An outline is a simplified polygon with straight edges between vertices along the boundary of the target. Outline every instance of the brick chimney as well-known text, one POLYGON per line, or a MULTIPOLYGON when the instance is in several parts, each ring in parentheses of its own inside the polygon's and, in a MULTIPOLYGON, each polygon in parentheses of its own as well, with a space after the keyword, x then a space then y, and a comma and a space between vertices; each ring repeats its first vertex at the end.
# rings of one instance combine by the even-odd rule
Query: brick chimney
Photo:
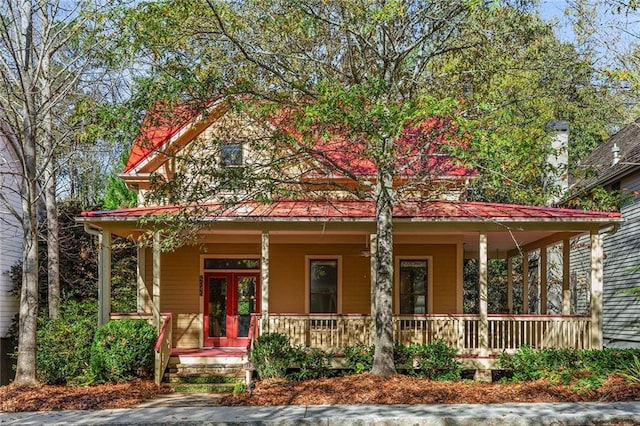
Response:
POLYGON ((558 189, 559 193, 550 198, 546 204, 551 205, 557 204, 561 199, 563 195, 567 192, 569 186, 568 179, 568 150, 569 124, 565 121, 549 121, 546 126, 546 130, 553 133, 551 140, 551 151, 547 159, 547 163, 552 167, 545 179, 547 186, 553 186, 558 189))

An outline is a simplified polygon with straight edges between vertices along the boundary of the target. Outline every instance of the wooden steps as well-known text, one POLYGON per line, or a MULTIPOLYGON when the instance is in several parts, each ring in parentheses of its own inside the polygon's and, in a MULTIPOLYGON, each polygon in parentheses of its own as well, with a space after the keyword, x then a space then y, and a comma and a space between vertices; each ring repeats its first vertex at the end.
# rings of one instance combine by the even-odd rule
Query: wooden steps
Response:
POLYGON ((208 354, 196 355, 190 354, 171 356, 163 381, 177 392, 202 393, 232 393, 235 389, 244 385, 245 373, 243 368, 246 358, 242 356, 224 354, 214 355, 208 354))

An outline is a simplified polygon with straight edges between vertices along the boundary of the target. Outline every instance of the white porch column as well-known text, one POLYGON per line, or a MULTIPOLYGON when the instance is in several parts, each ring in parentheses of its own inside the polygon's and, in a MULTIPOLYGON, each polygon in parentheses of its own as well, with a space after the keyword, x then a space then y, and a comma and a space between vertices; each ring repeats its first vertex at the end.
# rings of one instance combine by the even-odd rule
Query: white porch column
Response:
POLYGON ((98 239, 99 245, 98 261, 99 265, 98 274, 98 326, 102 326, 108 322, 110 318, 111 306, 111 285, 112 241, 111 233, 107 230, 103 230, 99 235, 98 239))
POLYGON ((513 261, 512 257, 508 257, 507 260, 507 299, 508 313, 513 315, 513 261))
POLYGON ((153 274, 152 305, 153 325, 159 330, 161 326, 160 311, 160 295, 161 273, 161 245, 160 247, 161 237, 159 232, 155 231, 153 234, 153 274))
POLYGON ((263 231, 261 235, 261 304, 262 326, 261 328, 263 332, 268 332, 269 312, 269 249, 270 243, 268 231, 263 231))
POLYGON ((562 285, 562 315, 571 315, 571 301, 570 278, 570 240, 566 238, 563 242, 563 262, 562 285))
POLYGON ((540 286, 540 302, 539 313, 542 315, 546 315, 548 302, 547 303, 548 279, 548 256, 547 247, 545 246, 540 248, 540 280, 539 278, 540 286))
POLYGON ((528 295, 529 291, 528 286, 529 264, 529 253, 525 251, 522 255, 522 314, 529 314, 529 300, 528 295))
POLYGON ((597 230, 593 230, 590 235, 591 245, 591 295, 590 299, 591 327, 591 349, 602 349, 603 345, 602 330, 602 304, 603 282, 603 252, 602 239, 597 230))
POLYGON ((488 269, 488 241, 486 232, 481 232, 479 236, 479 312, 480 318, 478 334, 480 353, 481 356, 488 354, 488 269))
POLYGON ((151 304, 151 296, 147 287, 146 274, 146 248, 139 245, 137 247, 137 312, 149 312, 151 304))
POLYGON ((370 244, 370 282, 371 280, 370 289, 370 316, 369 339, 369 345, 374 344, 375 329, 375 325, 374 321, 375 315, 375 305, 374 301, 375 297, 375 289, 377 277, 376 259, 377 243, 377 234, 369 234, 370 244))

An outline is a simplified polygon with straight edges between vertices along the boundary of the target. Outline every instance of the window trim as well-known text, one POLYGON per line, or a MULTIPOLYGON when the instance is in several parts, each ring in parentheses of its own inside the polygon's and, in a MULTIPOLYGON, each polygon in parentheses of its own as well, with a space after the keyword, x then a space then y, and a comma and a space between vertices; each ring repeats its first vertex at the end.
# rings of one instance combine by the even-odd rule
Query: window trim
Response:
MULTIPOLYGON (((427 262, 427 289, 426 293, 427 299, 427 310, 426 314, 433 314, 433 256, 395 256, 394 263, 394 310, 396 315, 400 315, 400 262, 403 261, 421 260, 427 262)), ((414 314, 418 316, 423 314, 414 314)))
POLYGON ((342 286, 343 282, 342 275, 342 255, 305 255, 305 313, 311 315, 316 315, 314 314, 324 315, 320 313, 310 313, 310 262, 313 260, 333 260, 337 261, 337 304, 336 308, 337 312, 335 314, 342 314, 342 286))

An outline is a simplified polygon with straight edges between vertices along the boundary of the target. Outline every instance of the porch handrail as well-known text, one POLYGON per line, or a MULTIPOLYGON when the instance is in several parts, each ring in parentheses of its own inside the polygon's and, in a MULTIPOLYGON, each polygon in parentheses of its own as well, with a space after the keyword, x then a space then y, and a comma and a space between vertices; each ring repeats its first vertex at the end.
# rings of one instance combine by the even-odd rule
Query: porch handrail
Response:
POLYGON ((163 321, 158 338, 154 347, 155 357, 155 362, 154 377, 156 385, 161 385, 162 377, 170 359, 172 346, 172 313, 161 314, 163 321))
POLYGON ((256 329, 257 325, 259 322, 258 320, 260 316, 260 314, 254 313, 252 313, 250 319, 249 329, 248 334, 248 341, 246 349, 249 351, 253 350, 254 346, 255 339, 257 334, 256 329))

